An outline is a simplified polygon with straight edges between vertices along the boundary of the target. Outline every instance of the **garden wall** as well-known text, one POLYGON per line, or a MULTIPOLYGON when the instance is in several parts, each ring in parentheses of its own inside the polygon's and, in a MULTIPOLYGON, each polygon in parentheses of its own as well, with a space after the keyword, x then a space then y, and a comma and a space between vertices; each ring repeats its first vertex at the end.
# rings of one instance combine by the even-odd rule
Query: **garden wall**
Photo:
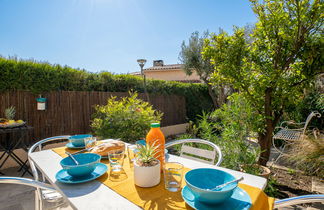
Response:
MULTIPOLYGON (((37 104, 36 99, 38 95, 25 91, 8 91, 4 92, 0 92, 0 118, 4 116, 4 110, 10 106, 16 106, 16 119, 21 119, 28 122, 26 123, 34 128, 33 130, 29 135, 27 142, 35 142, 44 138, 57 135, 86 133, 90 132, 90 126, 91 116, 94 111, 94 106, 97 104, 101 105, 106 104, 108 98, 112 96, 123 97, 128 95, 128 93, 116 92, 82 91, 58 91, 42 94, 48 101, 46 111, 38 111, 36 108, 37 104)), ((150 102, 154 108, 163 112, 162 126, 166 126, 184 123, 186 122, 186 104, 184 96, 170 95, 150 95, 150 102)), ((145 94, 139 94, 139 98, 145 100, 145 94)))

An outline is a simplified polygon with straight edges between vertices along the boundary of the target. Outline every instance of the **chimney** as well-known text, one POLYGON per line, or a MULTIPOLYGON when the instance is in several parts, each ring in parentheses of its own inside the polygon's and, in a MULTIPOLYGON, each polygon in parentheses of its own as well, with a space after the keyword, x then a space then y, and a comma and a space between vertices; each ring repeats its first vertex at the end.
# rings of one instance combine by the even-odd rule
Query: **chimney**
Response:
POLYGON ((163 66, 164 65, 163 60, 154 60, 153 63, 153 67, 159 66, 163 66))

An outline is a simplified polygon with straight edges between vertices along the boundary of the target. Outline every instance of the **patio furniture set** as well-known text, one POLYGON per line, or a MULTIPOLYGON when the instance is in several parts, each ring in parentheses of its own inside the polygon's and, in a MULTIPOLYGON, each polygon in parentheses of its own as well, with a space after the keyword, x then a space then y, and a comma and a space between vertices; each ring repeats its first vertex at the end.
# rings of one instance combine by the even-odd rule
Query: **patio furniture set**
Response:
MULTIPOLYGON (((77 184, 67 184, 57 179, 58 171, 62 170, 60 163, 66 152, 71 150, 65 147, 52 149, 43 150, 43 145, 64 140, 68 141, 72 137, 68 135, 47 138, 38 142, 31 147, 28 152, 28 160, 35 180, 24 178, 0 176, 0 183, 7 183, 27 185, 35 187, 35 209, 54 209, 60 206, 68 204, 73 209, 155 209, 185 209, 189 208, 202 209, 269 209, 299 203, 324 201, 324 195, 312 195, 277 201, 272 198, 267 197, 263 192, 266 186, 267 182, 265 178, 220 167, 222 160, 222 153, 218 146, 208 141, 200 139, 189 139, 177 140, 166 143, 165 147, 168 148, 178 144, 182 145, 180 151, 180 156, 169 154, 166 155, 166 162, 176 162, 182 164, 188 172, 201 169, 205 170, 205 175, 210 173, 210 177, 200 175, 198 182, 202 182, 211 177, 215 171, 227 174, 234 177, 244 179, 238 184, 236 183, 234 192, 229 199, 219 204, 207 204, 198 200, 193 193, 189 190, 190 186, 189 177, 185 175, 181 184, 182 191, 174 192, 170 192, 164 188, 163 179, 161 179, 161 183, 154 187, 150 188, 142 188, 134 185, 133 172, 129 162, 125 161, 124 166, 126 178, 119 182, 114 182, 109 180, 109 170, 100 177, 94 180, 77 184), (214 150, 204 150, 191 147, 187 143, 204 144, 208 145, 214 150)), ((106 164, 105 160, 101 161, 106 164)))

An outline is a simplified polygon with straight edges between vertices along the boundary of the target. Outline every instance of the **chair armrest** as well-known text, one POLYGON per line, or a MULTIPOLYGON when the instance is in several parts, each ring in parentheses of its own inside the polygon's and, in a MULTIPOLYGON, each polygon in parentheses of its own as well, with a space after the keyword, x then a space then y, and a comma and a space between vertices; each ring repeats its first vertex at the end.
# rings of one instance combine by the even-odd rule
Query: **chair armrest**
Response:
POLYGON ((315 194, 313 195, 305 195, 296 197, 288 198, 280 200, 275 201, 274 206, 274 208, 284 207, 294 205, 309 203, 320 202, 324 202, 324 195, 322 194, 315 194))
MULTIPOLYGON (((284 121, 280 124, 279 128, 280 127, 288 128, 288 126, 293 126, 298 127, 306 125, 305 124, 305 122, 297 123, 293 121, 284 121)), ((300 129, 302 129, 301 127, 300 129)))
POLYGON ((45 183, 30 179, 26 178, 14 177, 0 177, 0 183, 16 184, 23 185, 32 186, 32 187, 44 189, 49 190, 56 190, 49 184, 45 183))
POLYGON ((285 127, 275 127, 275 130, 278 129, 282 130, 281 129, 285 130, 296 131, 301 131, 304 129, 302 128, 292 129, 285 127))

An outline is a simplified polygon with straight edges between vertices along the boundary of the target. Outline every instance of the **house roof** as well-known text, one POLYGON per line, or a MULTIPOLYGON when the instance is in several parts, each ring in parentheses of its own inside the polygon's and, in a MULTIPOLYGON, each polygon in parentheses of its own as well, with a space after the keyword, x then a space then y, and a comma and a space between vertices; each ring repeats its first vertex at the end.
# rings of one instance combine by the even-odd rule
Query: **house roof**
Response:
POLYGON ((178 69, 182 69, 183 64, 171 64, 167 65, 159 66, 154 66, 144 69, 145 71, 149 70, 147 71, 161 70, 165 70, 178 69))
POLYGON ((131 75, 141 75, 141 72, 139 71, 135 72, 128 73, 131 75))

